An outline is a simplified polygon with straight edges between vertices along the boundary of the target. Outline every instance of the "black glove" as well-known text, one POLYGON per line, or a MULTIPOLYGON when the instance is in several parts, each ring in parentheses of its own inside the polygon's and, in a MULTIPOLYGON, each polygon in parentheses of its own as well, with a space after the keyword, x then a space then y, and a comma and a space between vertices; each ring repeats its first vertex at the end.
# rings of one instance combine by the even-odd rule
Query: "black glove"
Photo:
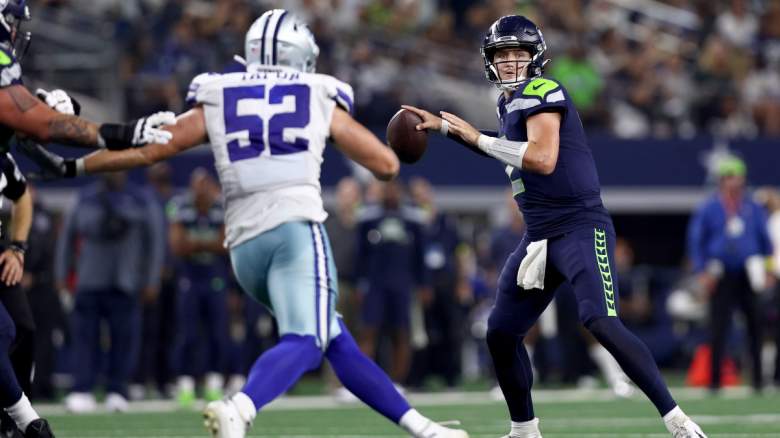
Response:
POLYGON ((76 160, 63 158, 57 154, 47 150, 41 145, 29 139, 16 139, 17 149, 29 158, 39 166, 39 171, 28 174, 31 179, 48 180, 63 178, 73 178, 77 176, 77 165, 76 160))

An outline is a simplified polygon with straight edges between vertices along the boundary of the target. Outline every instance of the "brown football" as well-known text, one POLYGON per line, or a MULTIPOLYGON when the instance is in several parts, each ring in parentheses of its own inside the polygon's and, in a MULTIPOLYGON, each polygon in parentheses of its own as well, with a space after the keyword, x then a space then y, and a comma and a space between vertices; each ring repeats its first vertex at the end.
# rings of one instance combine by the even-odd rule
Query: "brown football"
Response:
POLYGON ((401 109, 392 117, 388 124, 386 134, 387 141, 389 145, 396 153, 400 161, 407 163, 415 163, 421 158, 425 151, 427 146, 427 134, 426 130, 419 131, 415 129, 416 125, 422 123, 422 119, 416 114, 405 109, 401 109))

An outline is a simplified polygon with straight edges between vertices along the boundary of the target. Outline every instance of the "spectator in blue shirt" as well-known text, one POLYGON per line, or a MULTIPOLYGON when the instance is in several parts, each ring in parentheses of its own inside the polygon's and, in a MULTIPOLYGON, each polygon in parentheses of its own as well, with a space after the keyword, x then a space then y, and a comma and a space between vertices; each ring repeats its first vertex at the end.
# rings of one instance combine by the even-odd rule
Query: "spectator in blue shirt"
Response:
POLYGON ((717 170, 719 181, 718 192, 705 201, 694 214, 689 224, 688 235, 688 250, 700 284, 710 298, 710 316, 712 359, 712 373, 711 390, 716 391, 720 385, 721 362, 726 338, 731 324, 733 307, 738 306, 745 316, 753 370, 753 387, 760 391, 762 374, 760 355, 761 332, 755 297, 747 269, 748 263, 772 254, 772 246, 768 235, 766 211, 745 192, 746 165, 739 158, 727 158, 720 163, 717 170))

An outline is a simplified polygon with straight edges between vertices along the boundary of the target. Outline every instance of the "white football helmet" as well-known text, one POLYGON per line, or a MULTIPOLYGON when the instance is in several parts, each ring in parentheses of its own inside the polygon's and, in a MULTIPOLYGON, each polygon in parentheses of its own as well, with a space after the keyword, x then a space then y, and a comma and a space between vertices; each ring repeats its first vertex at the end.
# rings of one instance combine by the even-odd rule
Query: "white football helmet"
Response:
POLYGON ((306 24, 294 14, 282 9, 275 9, 266 12, 253 23, 246 35, 245 44, 245 58, 248 66, 254 64, 287 66, 303 72, 314 72, 319 51, 313 35, 306 24))

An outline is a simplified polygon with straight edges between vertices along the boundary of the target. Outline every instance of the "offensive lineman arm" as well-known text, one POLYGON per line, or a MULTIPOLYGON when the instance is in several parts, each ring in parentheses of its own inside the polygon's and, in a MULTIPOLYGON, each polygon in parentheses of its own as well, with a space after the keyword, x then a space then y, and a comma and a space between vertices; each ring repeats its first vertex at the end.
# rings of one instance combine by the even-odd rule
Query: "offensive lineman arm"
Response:
POLYGON ((0 124, 43 143, 52 142, 97 148, 121 149, 126 147, 139 146, 153 141, 164 142, 169 140, 169 134, 157 127, 174 122, 172 113, 160 113, 125 124, 97 124, 73 115, 62 114, 42 103, 22 85, 17 84, 0 89, 0 124))
POLYGON ((398 159, 394 152, 383 144, 377 137, 361 124, 355 120, 343 109, 336 107, 333 114, 330 131, 331 137, 339 149, 351 159, 371 171, 377 179, 385 181, 391 180, 398 174, 400 166, 398 159))
POLYGON ((408 105, 402 105, 402 107, 415 113, 423 119, 423 123, 416 126, 417 130, 430 129, 442 132, 443 121, 446 121, 448 137, 454 135, 459 137, 464 145, 478 148, 484 153, 512 166, 531 172, 548 175, 554 171, 557 162, 559 151, 559 138, 561 115, 556 112, 542 112, 529 117, 526 123, 528 142, 512 141, 482 134, 467 122, 450 113, 440 112, 442 117, 438 117, 427 111, 408 105))

